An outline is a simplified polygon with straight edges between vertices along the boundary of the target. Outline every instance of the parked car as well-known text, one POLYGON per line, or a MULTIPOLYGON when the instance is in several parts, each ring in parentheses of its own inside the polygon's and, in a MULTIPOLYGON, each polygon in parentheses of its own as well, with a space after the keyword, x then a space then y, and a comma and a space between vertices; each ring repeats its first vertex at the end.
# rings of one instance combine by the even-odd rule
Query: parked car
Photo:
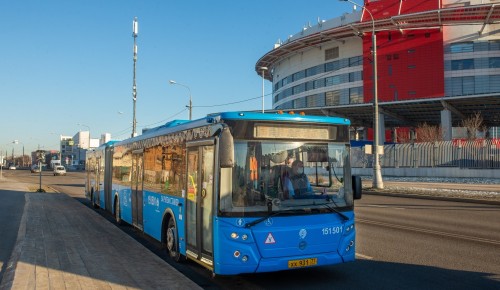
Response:
POLYGON ((55 168, 53 172, 54 176, 59 175, 66 175, 66 170, 64 166, 59 166, 61 165, 53 167, 55 168))
POLYGON ((9 168, 9 170, 16 170, 17 169, 15 165, 10 165, 9 168))
POLYGON ((41 171, 39 167, 37 166, 39 165, 33 165, 31 168, 31 173, 39 173, 41 171))

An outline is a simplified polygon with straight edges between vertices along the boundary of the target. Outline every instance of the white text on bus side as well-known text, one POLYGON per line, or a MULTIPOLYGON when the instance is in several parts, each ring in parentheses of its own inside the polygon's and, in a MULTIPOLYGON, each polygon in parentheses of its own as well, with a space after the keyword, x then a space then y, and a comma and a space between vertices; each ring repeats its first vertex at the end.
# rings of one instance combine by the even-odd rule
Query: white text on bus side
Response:
POLYGON ((161 202, 164 203, 171 204, 175 206, 177 206, 179 204, 179 200, 177 199, 172 198, 167 196, 161 196, 161 202))

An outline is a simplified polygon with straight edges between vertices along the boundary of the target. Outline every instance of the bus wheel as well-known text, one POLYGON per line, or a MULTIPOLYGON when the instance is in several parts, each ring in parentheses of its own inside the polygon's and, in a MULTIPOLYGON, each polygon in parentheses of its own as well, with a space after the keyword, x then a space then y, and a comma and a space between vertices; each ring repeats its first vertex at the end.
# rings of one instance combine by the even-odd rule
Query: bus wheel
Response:
POLYGON ((178 239, 177 230, 174 219, 172 216, 169 220, 167 229, 166 234, 166 244, 169 255, 174 261, 179 262, 180 260, 179 243, 178 239))
POLYGON ((93 208, 97 208, 97 206, 94 200, 94 190, 93 187, 91 191, 90 198, 91 204, 93 208))
POLYGON ((93 198, 95 198, 94 194, 91 195, 91 199, 92 207, 95 209, 99 208, 98 207, 97 203, 95 203, 95 199, 93 198))
POLYGON ((114 209, 114 217, 117 224, 121 224, 122 220, 121 221, 120 210, 120 206, 119 199, 117 198, 115 198, 114 209))

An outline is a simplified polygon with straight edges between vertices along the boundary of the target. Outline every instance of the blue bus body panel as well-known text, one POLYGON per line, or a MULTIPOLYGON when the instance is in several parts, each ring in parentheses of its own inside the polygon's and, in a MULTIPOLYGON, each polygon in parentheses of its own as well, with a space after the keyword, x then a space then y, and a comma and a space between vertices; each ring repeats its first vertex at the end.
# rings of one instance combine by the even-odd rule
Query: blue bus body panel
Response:
MULTIPOLYGON (((179 242, 185 240, 185 225, 183 216, 184 212, 183 206, 184 204, 184 199, 180 197, 167 195, 145 190, 144 189, 142 202, 143 208, 143 228, 144 232, 159 241, 161 241, 162 235, 162 224, 164 215, 169 208, 172 212, 176 223, 179 238, 179 242)), ((117 192, 120 203, 120 218, 125 222, 131 225, 133 224, 132 209, 132 202, 131 189, 122 185, 113 184, 112 191, 113 193, 117 192)), ((179 252, 185 256, 186 248, 184 243, 179 243, 179 252)))
POLYGON ((214 218, 215 272, 219 274, 228 275, 244 273, 277 271, 290 269, 288 261, 317 258, 317 266, 336 264, 355 260, 355 247, 354 212, 342 212, 351 219, 343 221, 341 217, 335 213, 314 215, 278 217, 273 217, 246 229, 244 225, 256 218, 214 218), (236 233, 238 238, 231 238, 231 233, 236 233), (239 257, 234 256, 235 251, 240 253, 239 257), (247 261, 242 258, 246 255, 247 261))
MULTIPOLYGON (((171 210, 175 219, 179 238, 178 241, 184 241, 184 230, 183 207, 184 203, 182 198, 174 196, 152 192, 153 191, 144 191, 143 194, 144 201, 143 202, 144 206, 143 213, 143 226, 144 232, 156 239, 156 240, 161 241, 162 229, 162 224, 164 215, 167 211, 167 208, 171 210)), ((179 252, 185 254, 185 247, 183 243, 180 243, 181 247, 179 252)))
POLYGON ((131 189, 129 188, 123 188, 119 191, 120 203, 120 210, 122 217, 123 220, 128 223, 131 224, 133 223, 132 214, 132 206, 131 189))
POLYGON ((99 204, 100 208, 105 209, 105 195, 104 190, 100 190, 99 193, 99 204))
MULTIPOLYGON (((112 184, 112 188, 113 196, 114 196, 114 193, 118 193, 118 198, 120 206, 120 218, 125 222, 129 224, 132 224, 132 217, 131 194, 131 188, 118 184, 112 184)), ((114 201, 114 197, 113 198, 114 201)))

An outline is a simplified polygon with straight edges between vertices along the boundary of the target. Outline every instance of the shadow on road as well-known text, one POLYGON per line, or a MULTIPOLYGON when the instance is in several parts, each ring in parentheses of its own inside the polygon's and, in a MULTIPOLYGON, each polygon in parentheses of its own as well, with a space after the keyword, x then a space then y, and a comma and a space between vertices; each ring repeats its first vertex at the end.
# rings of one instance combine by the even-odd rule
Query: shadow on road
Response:
POLYGON ((0 243, 0 263, 1 267, 0 272, 0 281, 1 281, 8 265, 11 254, 16 243, 18 233, 25 203, 24 191, 4 190, 0 190, 0 232, 2 236, 0 243))
MULTIPOLYGON (((240 275, 240 277, 250 281, 263 289, 420 289, 500 289, 500 274, 494 274, 446 269, 428 266, 395 263, 367 260, 358 260, 352 263, 332 266, 279 272, 247 275, 240 275)), ((219 277, 219 279, 235 279, 231 277, 219 277)))

